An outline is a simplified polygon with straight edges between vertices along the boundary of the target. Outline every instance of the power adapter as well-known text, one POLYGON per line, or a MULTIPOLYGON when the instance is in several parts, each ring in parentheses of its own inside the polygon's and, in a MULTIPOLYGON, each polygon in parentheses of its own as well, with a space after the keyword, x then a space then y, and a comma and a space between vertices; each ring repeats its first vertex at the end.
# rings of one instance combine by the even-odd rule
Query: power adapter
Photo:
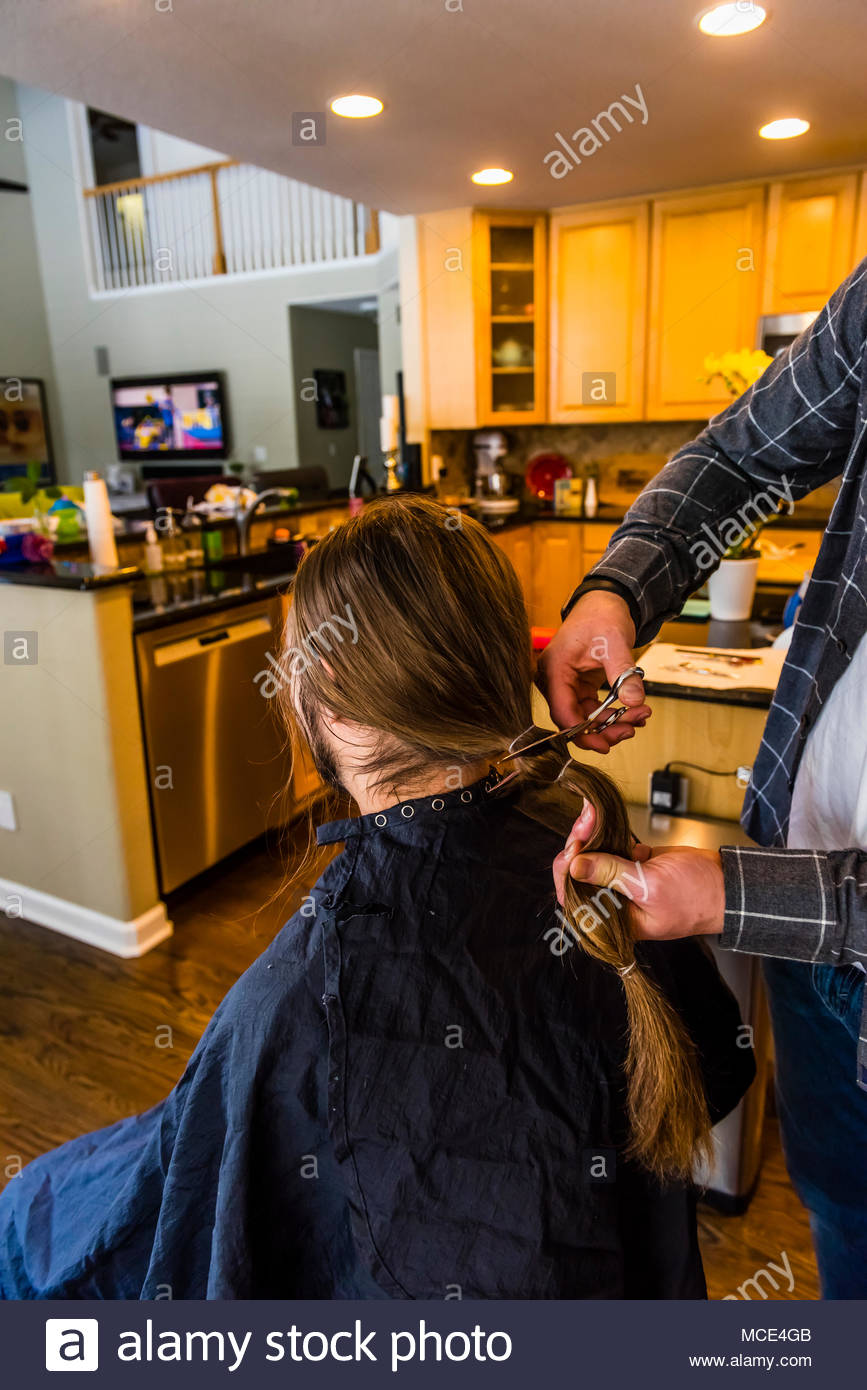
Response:
POLYGON ((666 769, 659 769, 651 773, 649 781, 649 804, 651 811, 673 814, 685 814, 687 809, 688 793, 688 778, 684 775, 672 772, 666 769))

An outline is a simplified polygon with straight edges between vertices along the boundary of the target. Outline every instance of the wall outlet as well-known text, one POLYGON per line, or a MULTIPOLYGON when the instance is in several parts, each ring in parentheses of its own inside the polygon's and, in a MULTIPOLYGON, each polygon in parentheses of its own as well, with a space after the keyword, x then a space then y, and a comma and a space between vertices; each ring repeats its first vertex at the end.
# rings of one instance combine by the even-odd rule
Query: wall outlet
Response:
POLYGON ((267 461, 268 454, 266 446, 260 445, 255 445, 252 451, 253 461, 255 464, 264 465, 267 461))
POLYGON ((14 831, 18 829, 15 813, 13 797, 11 793, 4 791, 0 791, 0 829, 4 829, 14 831))

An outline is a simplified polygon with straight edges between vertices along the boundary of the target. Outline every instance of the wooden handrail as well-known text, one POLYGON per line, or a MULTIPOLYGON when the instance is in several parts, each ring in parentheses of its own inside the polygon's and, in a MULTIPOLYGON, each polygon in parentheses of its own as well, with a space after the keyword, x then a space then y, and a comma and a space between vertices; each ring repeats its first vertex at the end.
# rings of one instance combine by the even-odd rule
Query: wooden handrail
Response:
POLYGON ((210 174, 214 179, 218 170, 238 166, 239 160, 226 160, 184 169, 130 179, 83 189, 84 197, 94 197, 109 193, 134 191, 142 187, 202 174, 210 174))

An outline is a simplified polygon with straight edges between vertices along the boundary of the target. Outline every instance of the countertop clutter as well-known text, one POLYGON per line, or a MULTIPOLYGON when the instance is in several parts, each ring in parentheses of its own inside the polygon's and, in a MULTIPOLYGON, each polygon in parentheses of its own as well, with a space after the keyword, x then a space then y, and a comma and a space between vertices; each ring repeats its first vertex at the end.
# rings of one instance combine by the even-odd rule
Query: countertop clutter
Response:
MULTIPOLYGON (((217 518, 213 524, 222 532, 222 558, 182 568, 165 568, 157 574, 147 574, 143 523, 126 520, 116 536, 120 567, 110 572, 86 560, 86 544, 58 545, 51 561, 0 567, 0 583, 97 592, 123 583, 130 587, 133 631, 139 632, 243 604, 261 595, 289 591, 295 570, 301 539, 311 544, 348 516, 347 501, 335 497, 330 503, 301 504, 288 509, 262 509, 253 522, 250 554, 238 555, 236 527, 231 517, 217 518), (287 539, 274 543, 277 529, 287 539)), ((485 523, 496 543, 510 556, 524 589, 531 621, 536 627, 557 627, 561 605, 584 574, 600 559, 625 513, 623 506, 601 502, 597 517, 560 516, 535 500, 524 500, 518 512, 500 521, 485 523)), ((780 622, 784 604, 814 560, 826 517, 808 507, 796 507, 794 514, 773 523, 780 534, 764 543, 769 553, 762 563, 753 617, 766 628, 780 622)), ((762 700, 762 692, 714 691, 715 698, 762 700)), ((762 633, 754 640, 771 640, 762 633)))

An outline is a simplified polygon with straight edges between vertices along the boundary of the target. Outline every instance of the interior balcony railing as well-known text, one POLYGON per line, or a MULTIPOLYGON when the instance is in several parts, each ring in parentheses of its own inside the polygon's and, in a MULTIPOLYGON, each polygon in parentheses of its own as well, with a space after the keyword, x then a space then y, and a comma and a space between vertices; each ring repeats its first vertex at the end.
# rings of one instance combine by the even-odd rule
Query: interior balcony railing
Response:
POLYGON ((138 286, 159 285, 224 275, 314 264, 370 255, 379 250, 379 214, 360 203, 268 171, 229 160, 191 168, 84 189, 96 291, 108 291, 138 286))

